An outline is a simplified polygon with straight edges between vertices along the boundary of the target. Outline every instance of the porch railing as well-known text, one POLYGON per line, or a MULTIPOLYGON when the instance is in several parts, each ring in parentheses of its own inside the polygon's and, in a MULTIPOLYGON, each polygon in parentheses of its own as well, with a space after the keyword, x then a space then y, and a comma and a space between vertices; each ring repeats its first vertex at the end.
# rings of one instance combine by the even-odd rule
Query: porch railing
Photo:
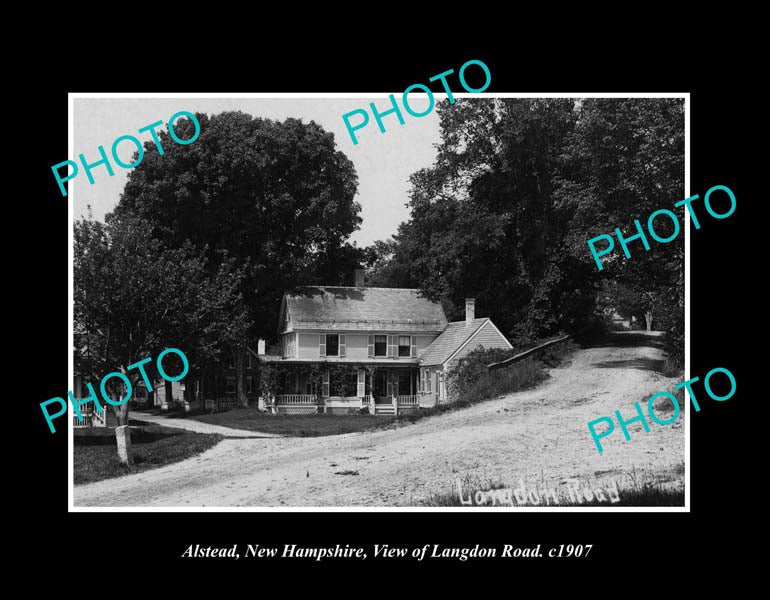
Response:
POLYGON ((402 406, 413 406, 419 404, 419 397, 416 395, 398 395, 398 404, 402 406))
POLYGON ((238 407, 239 403, 236 398, 228 397, 218 397, 215 401, 216 412, 219 412, 233 409, 238 407))
MULTIPOLYGON (((105 418, 104 411, 98 413, 95 409, 93 401, 91 401, 79 405, 81 415, 83 415, 83 419, 78 419, 77 413, 73 413, 72 418, 72 427, 92 427, 96 425, 103 428, 105 418), (98 423, 94 423, 94 421, 98 421, 98 423)), ((77 400, 81 400, 83 398, 77 398, 77 400)))
POLYGON ((73 427, 88 427, 92 426, 92 419, 91 415, 89 415, 82 413, 84 419, 80 420, 77 415, 73 415, 73 427))
POLYGON ((314 405, 318 403, 317 395, 297 394, 286 394, 282 395, 276 395, 276 405, 314 405))
POLYGON ((93 411, 91 415, 92 421, 92 425, 95 426, 102 427, 106 426, 107 412, 107 407, 103 407, 103 411, 93 411))

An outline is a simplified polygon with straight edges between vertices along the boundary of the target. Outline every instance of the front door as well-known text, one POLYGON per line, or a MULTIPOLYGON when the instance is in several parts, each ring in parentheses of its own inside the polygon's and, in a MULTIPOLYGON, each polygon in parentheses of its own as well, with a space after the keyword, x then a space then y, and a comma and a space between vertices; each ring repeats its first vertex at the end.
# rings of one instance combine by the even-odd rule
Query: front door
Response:
POLYGON ((374 375, 374 387, 373 385, 374 392, 373 394, 375 398, 380 398, 388 396, 388 384, 388 375, 387 371, 383 370, 377 370, 374 375))

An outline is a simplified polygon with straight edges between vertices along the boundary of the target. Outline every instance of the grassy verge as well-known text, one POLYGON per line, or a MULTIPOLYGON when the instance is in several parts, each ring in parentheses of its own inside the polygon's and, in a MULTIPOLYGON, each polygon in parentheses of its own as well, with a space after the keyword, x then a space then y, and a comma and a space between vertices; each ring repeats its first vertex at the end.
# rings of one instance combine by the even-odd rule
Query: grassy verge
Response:
POLYGON ((134 464, 131 468, 118 462, 115 434, 113 428, 94 428, 83 434, 76 435, 74 439, 74 483, 78 485, 147 470, 183 460, 209 449, 221 440, 223 436, 212 434, 200 434, 167 427, 148 425, 132 429, 131 436, 134 464))
POLYGON ((237 408, 228 411, 208 414, 188 414, 180 416, 206 423, 238 429, 297 437, 312 437, 344 434, 384 427, 401 418, 392 416, 376 416, 364 414, 339 415, 329 414, 289 415, 274 415, 251 408, 237 408))
POLYGON ((244 430, 298 437, 316 437, 382 429, 415 422, 423 418, 467 407, 482 401, 499 397, 506 394, 532 388, 548 377, 546 369, 563 364, 578 347, 571 341, 548 348, 538 359, 529 358, 508 367, 486 373, 460 394, 457 400, 450 403, 392 416, 376 416, 365 414, 335 415, 329 414, 294 415, 272 415, 253 408, 239 408, 217 413, 166 413, 170 417, 188 418, 206 423, 244 430))
POLYGON ((493 372, 490 376, 486 376, 454 402, 393 416, 377 416, 365 414, 336 415, 323 413, 306 415, 274 415, 251 408, 240 408, 218 413, 197 413, 179 414, 179 417, 189 418, 202 422, 238 429, 297 437, 308 437, 325 436, 381 429, 415 422, 426 417, 470 406, 475 403, 511 392, 531 388, 548 376, 541 364, 529 359, 510 367, 493 372))
POLYGON ((458 478, 448 491, 431 495, 415 504, 423 506, 527 506, 604 506, 615 507, 638 506, 684 506, 684 491, 683 484, 684 464, 680 463, 670 473, 654 475, 647 471, 638 471, 634 468, 630 473, 621 474, 610 481, 593 482, 589 479, 577 477, 550 483, 540 481, 526 483, 520 479, 517 483, 504 483, 499 480, 484 480, 474 477, 458 478))

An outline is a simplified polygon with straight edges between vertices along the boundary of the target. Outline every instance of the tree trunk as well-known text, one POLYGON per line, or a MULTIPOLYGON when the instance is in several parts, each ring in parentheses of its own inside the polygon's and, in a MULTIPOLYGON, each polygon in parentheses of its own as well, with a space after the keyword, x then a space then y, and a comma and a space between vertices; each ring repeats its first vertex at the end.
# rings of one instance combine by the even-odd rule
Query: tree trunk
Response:
POLYGON ((646 327, 647 332, 653 331, 652 330, 652 311, 646 311, 645 313, 646 327))
POLYGON ((197 402, 199 395, 199 388, 200 374, 196 372, 191 372, 187 379, 184 392, 185 410, 196 410, 197 402))
POLYGON ((128 425, 129 418, 129 414, 128 403, 125 403, 119 406, 112 406, 117 419, 119 426, 128 425))
POLYGON ((234 349, 234 360, 236 371, 236 395, 238 403, 243 407, 248 407, 248 398, 245 389, 245 373, 244 348, 238 347, 234 349))
MULTIPOLYGON (((129 406, 130 398, 118 406, 111 405, 118 421, 118 426, 115 430, 117 450, 119 460, 122 464, 133 465, 133 455, 131 446, 129 422, 129 406)), ((118 385, 112 385, 114 398, 124 398, 127 394, 126 386, 122 382, 118 385)), ((132 388, 134 388, 138 382, 138 378, 132 381, 132 388)))
POLYGON ((115 429, 118 459, 121 463, 129 466, 133 465, 133 456, 131 442, 130 427, 126 426, 119 426, 115 429))
MULTIPOLYGON (((111 404, 119 426, 128 425, 129 419, 129 403, 131 399, 129 397, 127 400, 118 406, 111 404)), ((111 389, 109 392, 114 400, 119 398, 122 399, 126 396, 127 389, 124 383, 113 380, 109 385, 111 389)), ((129 376, 132 387, 132 394, 138 382, 138 378, 135 380, 129 376)), ((120 370, 125 374, 125 369, 120 370)))

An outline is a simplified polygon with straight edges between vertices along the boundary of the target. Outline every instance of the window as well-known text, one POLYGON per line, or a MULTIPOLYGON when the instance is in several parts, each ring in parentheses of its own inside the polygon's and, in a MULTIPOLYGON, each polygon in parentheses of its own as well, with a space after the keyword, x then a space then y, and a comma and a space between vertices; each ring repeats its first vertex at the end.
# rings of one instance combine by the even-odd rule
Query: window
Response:
POLYGON ((226 380, 226 395, 235 395, 236 382, 235 377, 227 377, 226 380))
POLYGON ((374 335, 374 357, 383 357, 387 356, 387 335, 374 335))
POLYGON ((411 357, 411 340, 410 336, 398 336, 398 357, 411 357))
POLYGON ((306 388, 305 393, 308 395, 316 395, 316 387, 314 382, 308 381, 306 383, 306 388))
POLYGON ((248 376, 246 379, 246 389, 247 393, 254 393, 253 376, 248 376))
POLYGON ((250 353, 252 352, 247 352, 247 368, 249 369, 253 369, 253 355, 250 353))
POLYGON ((286 356, 291 357, 296 357, 297 353, 296 352, 297 339, 296 334, 292 333, 286 335, 287 343, 287 352, 286 356))
POLYGON ((326 334, 326 356, 339 356, 339 335, 335 334, 326 334))

